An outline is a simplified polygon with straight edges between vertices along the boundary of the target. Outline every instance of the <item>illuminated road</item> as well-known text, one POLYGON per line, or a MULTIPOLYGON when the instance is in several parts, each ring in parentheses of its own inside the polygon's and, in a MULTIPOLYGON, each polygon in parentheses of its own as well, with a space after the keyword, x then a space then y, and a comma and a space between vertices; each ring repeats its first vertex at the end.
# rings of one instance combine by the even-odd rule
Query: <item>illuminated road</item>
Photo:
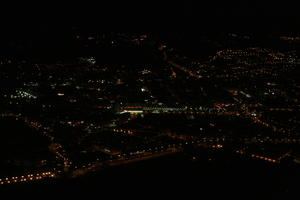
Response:
POLYGON ((170 58, 167 54, 165 49, 162 48, 159 50, 163 51, 163 57, 166 62, 176 68, 186 73, 191 77, 199 79, 203 77, 202 76, 194 73, 190 70, 187 68, 180 65, 176 63, 172 60, 170 58))
POLYGON ((179 152, 181 152, 184 150, 181 148, 169 148, 165 151, 152 153, 153 152, 145 152, 138 156, 134 156, 131 158, 120 157, 112 160, 101 162, 89 163, 87 166, 76 170, 72 172, 71 178, 76 178, 76 177, 84 175, 90 172, 92 172, 103 168, 104 167, 109 167, 123 165, 127 164, 156 158, 168 155, 179 152))
POLYGON ((71 178, 75 178, 97 170, 103 169, 105 167, 124 165, 131 163, 152 159, 184 151, 184 146, 191 145, 195 145, 203 147, 208 148, 218 149, 223 148, 223 145, 219 144, 214 141, 211 142, 215 144, 208 144, 205 142, 197 140, 198 141, 187 141, 177 144, 172 144, 167 145, 168 147, 163 146, 152 148, 145 150, 137 152, 133 152, 128 154, 120 154, 115 156, 116 158, 107 161, 101 162, 97 161, 92 163, 88 163, 82 167, 75 169, 70 176, 71 178))
MULTIPOLYGON (((20 120, 27 124, 27 126, 34 129, 39 133, 50 140, 52 142, 49 146, 49 151, 50 151, 55 154, 56 160, 57 158, 57 163, 63 163, 63 170, 66 172, 72 163, 66 156, 64 156, 62 152, 65 152, 61 144, 55 143, 54 142, 54 138, 50 133, 51 131, 46 130, 46 128, 41 124, 37 122, 32 121, 25 117, 20 114, 8 113, 7 115, 3 114, 1 115, 4 116, 8 116, 15 117, 16 120, 20 120)), ((19 176, 0 178, 0 185, 15 183, 34 181, 36 181, 47 178, 55 178, 59 177, 58 174, 59 171, 55 170, 43 172, 30 173, 25 175, 19 176)))
POLYGON ((51 172, 47 171, 49 172, 41 172, 34 174, 28 174, 20 176, 9 177, 3 178, 0 179, 0 183, 1 185, 8 184, 17 183, 26 182, 30 182, 39 180, 49 178, 56 178, 57 176, 55 172, 51 172))

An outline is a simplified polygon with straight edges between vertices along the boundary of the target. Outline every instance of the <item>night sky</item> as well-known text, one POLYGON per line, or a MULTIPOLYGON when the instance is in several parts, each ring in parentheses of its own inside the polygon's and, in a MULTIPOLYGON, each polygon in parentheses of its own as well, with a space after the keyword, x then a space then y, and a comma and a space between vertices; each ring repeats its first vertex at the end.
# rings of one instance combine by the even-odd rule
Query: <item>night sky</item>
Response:
POLYGON ((92 23, 103 22, 110 23, 142 21, 148 21, 155 22, 172 20, 177 21, 193 20, 201 22, 209 21, 214 23, 221 18, 226 19, 237 17, 251 18, 256 20, 260 18, 267 20, 283 18, 287 20, 293 20, 299 17, 298 7, 295 2, 283 1, 260 1, 256 0, 230 1, 217 1, 213 0, 207 1, 203 1, 189 0, 176 2, 174 1, 117 1, 74 2, 65 2, 39 3, 32 5, 25 4, 11 5, 4 6, 1 12, 3 22, 9 22, 12 20, 16 22, 20 21, 33 24, 49 22, 58 23, 92 23))
POLYGON ((249 0, 243 1, 223 1, 219 2, 214 0, 206 1, 187 0, 179 2, 171 1, 164 2, 152 1, 136 1, 130 2, 126 1, 84 2, 71 2, 65 3, 59 2, 30 4, 24 3, 16 5, 9 5, 3 6, 0 14, 1 30, 0 37, 5 40, 6 37, 24 37, 37 35, 48 32, 58 34, 65 33, 69 27, 76 26, 83 26, 92 27, 102 31, 196 31, 209 31, 218 32, 235 30, 240 31, 258 32, 262 31, 273 32, 295 32, 299 31, 300 24, 298 8, 296 3, 285 1, 277 2, 249 0))

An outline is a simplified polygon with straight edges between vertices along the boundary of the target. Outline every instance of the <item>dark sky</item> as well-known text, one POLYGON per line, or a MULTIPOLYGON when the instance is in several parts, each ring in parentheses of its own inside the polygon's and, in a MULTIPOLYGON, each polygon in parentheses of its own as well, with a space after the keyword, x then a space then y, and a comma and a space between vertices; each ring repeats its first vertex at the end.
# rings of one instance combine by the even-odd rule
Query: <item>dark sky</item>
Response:
POLYGON ((37 2, 34 4, 29 4, 25 3, 2 6, 1 12, 4 12, 7 18, 20 16, 19 17, 33 16, 40 17, 57 17, 59 16, 64 18, 73 17, 78 17, 83 18, 94 15, 100 15, 103 17, 111 17, 116 18, 121 17, 136 16, 141 15, 151 17, 155 17, 159 16, 164 17, 171 17, 192 15, 195 16, 208 16, 210 17, 221 16, 294 16, 299 15, 298 7, 295 1, 293 2, 286 0, 279 1, 253 0, 252 1, 248 0, 232 1, 226 0, 219 1, 213 0, 191 0, 169 1, 125 1, 107 0, 105 1, 95 1, 91 2, 87 1, 66 1, 37 2))
POLYGON ((207 14, 211 16, 213 15, 222 16, 248 16, 269 17, 274 16, 272 17, 279 16, 296 16, 298 13, 297 4, 286 1, 278 1, 268 2, 263 0, 259 1, 255 0, 250 1, 248 0, 243 0, 241 1, 234 1, 236 2, 228 1, 222 1, 218 2, 214 1, 190 1, 185 3, 186 5, 187 11, 191 11, 193 15, 201 15, 201 12, 204 12, 205 16, 207 14))
POLYGON ((277 26, 281 29, 287 27, 296 27, 300 25, 298 20, 300 17, 296 3, 287 1, 274 2, 261 0, 220 1, 212 0, 200 0, 162 1, 121 1, 111 0, 103 1, 101 0, 92 2, 85 1, 53 2, 41 2, 31 5, 26 3, 2 6, 0 20, 3 27, 30 27, 29 28, 47 24, 58 27, 71 25, 75 24, 97 26, 108 30, 116 28, 125 29, 137 29, 141 28, 156 29, 166 28, 175 29, 188 27, 195 28, 203 26, 208 27, 226 26, 231 27, 254 27, 257 23, 258 27, 264 27, 268 28, 268 24, 273 28, 277 26))
POLYGON ((66 43, 65 38, 69 38, 74 26, 83 29, 95 29, 106 32, 115 31, 121 32, 126 31, 143 32, 148 31, 161 32, 165 31, 180 32, 207 32, 214 33, 234 31, 261 33, 277 33, 300 34, 300 18, 297 5, 288 1, 274 2, 241 0, 233 2, 224 0, 220 2, 213 0, 206 1, 200 0, 168 1, 122 1, 108 0, 104 2, 100 0, 96 2, 77 1, 67 2, 47 2, 41 1, 31 5, 24 1, 24 3, 1 6, 0 17, 0 49, 1 53, 7 52, 8 47, 19 48, 17 44, 24 44, 28 46, 34 45, 39 47, 54 46, 62 41, 66 43))

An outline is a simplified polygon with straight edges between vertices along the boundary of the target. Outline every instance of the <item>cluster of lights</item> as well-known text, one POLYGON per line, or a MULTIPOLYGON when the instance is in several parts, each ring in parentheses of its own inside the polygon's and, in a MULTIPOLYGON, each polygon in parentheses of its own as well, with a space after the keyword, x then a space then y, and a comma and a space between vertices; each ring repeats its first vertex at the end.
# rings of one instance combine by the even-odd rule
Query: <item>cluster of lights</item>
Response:
POLYGON ((57 143, 50 145, 49 148, 56 156, 57 159, 61 159, 63 162, 65 169, 68 169, 72 163, 68 158, 61 153, 60 153, 59 149, 60 150, 62 149, 62 145, 57 143))
POLYGON ((144 74, 142 75, 153 73, 149 70, 145 69, 143 70, 139 73, 144 74))
POLYGON ((80 57, 79 60, 80 62, 89 64, 93 65, 96 64, 96 59, 94 57, 90 57, 84 58, 85 57, 80 57))
POLYGON ((259 119, 258 118, 256 113, 251 112, 248 110, 248 106, 244 104, 241 107, 242 111, 243 110, 246 115, 250 117, 250 120, 251 118, 253 122, 261 125, 265 127, 273 129, 272 130, 272 131, 280 133, 289 133, 292 131, 287 129, 281 128, 279 128, 273 125, 271 125, 268 123, 264 122, 259 119))
POLYGON ((130 130, 120 129, 113 129, 113 132, 127 134, 132 135, 134 132, 130 130))
POLYGON ((215 54, 217 54, 217 56, 228 58, 236 56, 242 56, 246 57, 251 56, 260 56, 261 53, 269 53, 270 51, 266 49, 260 48, 248 48, 245 50, 236 50, 228 49, 219 51, 215 54))
POLYGON ((104 79, 102 80, 88 80, 88 83, 101 83, 102 84, 106 82, 106 80, 104 79))
POLYGON ((236 115, 238 116, 241 115, 237 112, 229 111, 225 111, 236 104, 216 104, 214 108, 202 107, 184 107, 180 108, 164 107, 144 107, 140 106, 130 107, 125 107, 119 112, 120 114, 127 113, 137 114, 148 113, 160 113, 162 112, 168 114, 201 114, 199 115, 208 114, 217 114, 232 115, 236 115))
POLYGON ((185 72, 186 73, 191 77, 198 79, 202 78, 202 76, 197 74, 198 73, 195 73, 191 70, 176 63, 170 60, 169 59, 168 64, 169 64, 178 69, 185 72))
POLYGON ((21 176, 9 177, 0 179, 0 183, 1 185, 8 184, 24 182, 34 181, 39 180, 46 178, 55 178, 56 176, 56 174, 52 172, 42 172, 40 173, 34 174, 30 174, 21 176))
POLYGON ((270 162, 274 163, 278 163, 278 161, 277 160, 266 157, 253 154, 251 154, 252 159, 253 158, 256 158, 270 162))
POLYGON ((27 92, 19 90, 16 91, 17 95, 16 98, 23 98, 32 99, 36 99, 37 97, 27 92))
POLYGON ((223 148, 223 145, 219 144, 214 144, 216 145, 212 145, 209 147, 217 149, 223 148))
POLYGON ((224 73, 214 76, 217 78, 226 78, 227 81, 238 80, 245 75, 253 77, 260 75, 265 75, 278 76, 278 71, 286 71, 290 69, 295 63, 296 59, 290 55, 288 56, 280 52, 272 52, 271 50, 260 48, 248 48, 244 50, 234 50, 228 49, 217 52, 213 59, 217 59, 219 57, 226 60, 231 60, 238 57, 243 59, 238 59, 238 61, 232 63, 228 63, 227 66, 232 66, 232 68, 224 68, 224 73), (255 65, 251 64, 254 62, 250 62, 254 57, 259 58, 266 58, 259 63, 255 62, 255 65), (278 68, 278 64, 285 66, 278 68), (272 69, 272 67, 277 67, 277 70, 272 69), (257 68, 256 65, 261 65, 261 67, 257 68), (249 66, 253 66, 250 69, 249 66), (228 70, 234 70, 230 72, 228 70))
POLYGON ((252 119, 254 122, 264 126, 270 128, 275 132, 283 133, 287 133, 291 131, 289 130, 287 130, 283 128, 277 128, 276 126, 268 124, 268 123, 262 121, 255 117, 252 117, 252 119))
POLYGON ((300 41, 300 37, 293 37, 285 36, 281 36, 280 38, 281 40, 294 41, 300 41))
POLYGON ((290 111, 290 112, 295 110, 291 108, 269 108, 270 111, 290 111))
POLYGON ((244 138, 244 140, 246 143, 253 142, 253 143, 258 142, 267 142, 276 144, 280 143, 291 144, 300 143, 300 139, 298 138, 269 138, 271 137, 259 138, 254 137, 252 138, 244 138))
MULTIPOLYGON (((258 155, 252 154, 251 153, 250 157, 259 159, 267 161, 273 163, 279 163, 279 160, 266 157, 258 155)), ((244 150, 236 150, 238 151, 234 151, 237 153, 243 155, 247 154, 246 153, 244 150)))

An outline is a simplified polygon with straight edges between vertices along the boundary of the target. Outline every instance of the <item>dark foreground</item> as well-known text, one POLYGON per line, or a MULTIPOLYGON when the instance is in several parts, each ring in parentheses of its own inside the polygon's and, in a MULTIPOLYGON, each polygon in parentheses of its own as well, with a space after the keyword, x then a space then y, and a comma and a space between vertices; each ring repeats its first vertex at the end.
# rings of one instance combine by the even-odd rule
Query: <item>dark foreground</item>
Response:
POLYGON ((90 195, 94 194, 115 197, 115 195, 125 197, 137 197, 141 194, 143 195, 156 197, 162 195, 173 197, 178 195, 213 198, 218 197, 250 198, 261 199, 290 199, 295 196, 299 186, 298 182, 300 175, 298 166, 290 164, 289 168, 278 165, 273 165, 261 163, 255 163, 262 161, 245 160, 241 161, 242 158, 216 153, 213 154, 217 154, 216 159, 211 160, 207 154, 197 161, 190 161, 185 155, 179 154, 153 160, 144 161, 123 166, 106 169, 82 178, 70 180, 71 179, 62 179, 24 185, 13 185, 1 188, 2 194, 5 192, 12 193, 17 191, 23 193, 33 194, 33 193, 66 195, 70 197, 80 195, 90 195))

